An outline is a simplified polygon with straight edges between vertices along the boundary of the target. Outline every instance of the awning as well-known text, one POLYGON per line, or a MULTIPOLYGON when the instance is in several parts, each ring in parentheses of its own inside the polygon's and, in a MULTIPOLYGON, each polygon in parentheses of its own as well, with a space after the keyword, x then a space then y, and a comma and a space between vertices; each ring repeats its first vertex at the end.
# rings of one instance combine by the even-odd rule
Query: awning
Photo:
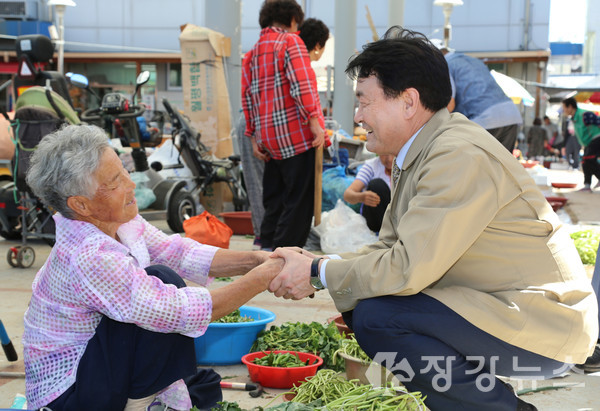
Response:
POLYGON ((600 103, 600 76, 580 75, 575 76, 558 76, 550 79, 549 83, 528 82, 526 83, 538 87, 548 94, 550 102, 559 102, 568 97, 573 97, 579 102, 600 103))

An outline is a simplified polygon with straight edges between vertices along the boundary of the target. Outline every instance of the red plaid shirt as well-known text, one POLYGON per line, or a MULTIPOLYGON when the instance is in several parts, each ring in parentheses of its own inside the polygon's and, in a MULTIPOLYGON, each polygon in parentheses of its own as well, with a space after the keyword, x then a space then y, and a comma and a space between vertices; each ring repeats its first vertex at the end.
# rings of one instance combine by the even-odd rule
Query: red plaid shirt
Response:
POLYGON ((305 45, 299 36, 275 27, 269 27, 262 30, 259 41, 244 57, 242 75, 242 104, 246 120, 246 136, 255 138, 258 145, 275 159, 286 159, 302 153, 312 148, 313 135, 307 120, 312 117, 319 117, 321 125, 324 129, 324 121, 316 84, 316 76, 310 64, 310 59, 305 45))

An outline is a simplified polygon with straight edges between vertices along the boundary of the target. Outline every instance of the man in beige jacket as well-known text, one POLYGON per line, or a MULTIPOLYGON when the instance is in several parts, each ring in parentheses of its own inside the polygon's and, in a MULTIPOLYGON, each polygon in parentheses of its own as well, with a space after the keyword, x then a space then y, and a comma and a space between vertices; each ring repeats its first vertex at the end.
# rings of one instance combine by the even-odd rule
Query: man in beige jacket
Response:
POLYGON ((494 137, 459 113, 451 114, 445 109, 452 95, 445 58, 423 35, 393 27, 382 40, 369 44, 349 63, 346 72, 357 81, 358 110, 354 119, 367 130, 367 149, 380 155, 394 154, 399 172, 393 187, 391 201, 385 214, 378 242, 353 253, 323 258, 280 248, 274 253, 286 258, 286 267, 268 288, 278 296, 299 300, 325 287, 366 353, 392 371, 409 389, 427 394, 426 405, 433 410, 535 410, 534 406, 516 397, 495 375, 547 378, 564 372, 571 364, 583 362, 592 351, 598 335, 597 302, 571 238, 527 172, 494 137))

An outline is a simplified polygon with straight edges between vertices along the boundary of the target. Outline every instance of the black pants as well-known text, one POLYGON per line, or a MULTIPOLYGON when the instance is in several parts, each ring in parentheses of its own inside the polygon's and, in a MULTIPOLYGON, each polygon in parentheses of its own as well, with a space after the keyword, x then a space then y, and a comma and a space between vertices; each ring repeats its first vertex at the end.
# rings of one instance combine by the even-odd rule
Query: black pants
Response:
POLYGON ((578 169, 580 162, 580 151, 581 147, 575 135, 570 135, 566 137, 565 151, 565 155, 567 160, 573 169, 578 169))
MULTIPOLYGON (((47 406, 54 411, 84 410, 91 411, 123 410, 128 398, 136 399, 146 397, 158 392, 179 379, 184 379, 188 385, 193 405, 201 409, 208 409, 222 399, 220 384, 220 376, 210 369, 197 371, 193 338, 174 333, 161 333, 145 330, 133 324, 118 322, 104 316, 96 329, 94 337, 89 341, 83 356, 78 364, 76 382, 58 398, 47 406)), ((145 268, 149 275, 154 275, 167 284, 175 284, 178 288, 185 287, 185 283, 180 276, 168 267, 158 265, 145 268)))
POLYGON ((261 228, 261 243, 263 248, 272 248, 288 246, 304 246, 310 231, 314 205, 314 148, 285 160, 276 160, 272 159, 266 163, 263 178, 263 201, 265 212, 261 228))
POLYGON ((517 124, 510 125, 486 130, 495 137, 502 145, 508 149, 511 154, 513 152, 517 138, 519 125, 517 124))
POLYGON ((380 203, 375 207, 370 207, 363 204, 361 211, 361 215, 365 218, 369 229, 375 232, 379 232, 380 231, 384 214, 390 201, 391 196, 390 189, 386 182, 379 178, 371 180, 365 189, 376 193, 380 198, 380 203))
POLYGON ((585 147, 583 157, 582 163, 582 167, 584 175, 584 184, 591 185, 592 175, 596 176, 596 177, 600 182, 600 164, 598 163, 598 159, 600 155, 600 136, 595 138, 585 147))

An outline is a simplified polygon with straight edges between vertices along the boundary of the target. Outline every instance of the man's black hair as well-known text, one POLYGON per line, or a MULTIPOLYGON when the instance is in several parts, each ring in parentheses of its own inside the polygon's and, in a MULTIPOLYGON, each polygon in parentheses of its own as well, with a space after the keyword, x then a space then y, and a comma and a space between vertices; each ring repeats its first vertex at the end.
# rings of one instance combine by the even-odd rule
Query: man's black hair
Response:
POLYGON ((563 104, 567 107, 572 107, 576 109, 578 108, 577 106, 577 102, 574 97, 570 97, 563 100, 562 99, 562 104, 563 104))
POLYGON ((298 25, 302 24, 304 17, 304 13, 300 5, 294 0, 266 0, 262 5, 259 16, 259 22, 261 29, 271 26, 274 24, 280 24, 287 27, 291 26, 292 20, 295 20, 298 25))
POLYGON ((452 92, 447 62, 440 50, 427 39, 425 35, 397 26, 392 26, 385 34, 382 39, 365 45, 362 52, 351 59, 345 71, 348 76, 353 79, 367 78, 372 75, 377 78, 387 98, 397 98, 405 89, 414 88, 419 92, 421 104, 427 109, 435 112, 447 106, 451 99, 452 92))
POLYGON ((327 26, 320 20, 313 18, 307 18, 302 24, 299 28, 299 35, 305 43, 306 47, 309 52, 312 51, 318 44, 321 48, 324 47, 329 37, 329 30, 327 26))

